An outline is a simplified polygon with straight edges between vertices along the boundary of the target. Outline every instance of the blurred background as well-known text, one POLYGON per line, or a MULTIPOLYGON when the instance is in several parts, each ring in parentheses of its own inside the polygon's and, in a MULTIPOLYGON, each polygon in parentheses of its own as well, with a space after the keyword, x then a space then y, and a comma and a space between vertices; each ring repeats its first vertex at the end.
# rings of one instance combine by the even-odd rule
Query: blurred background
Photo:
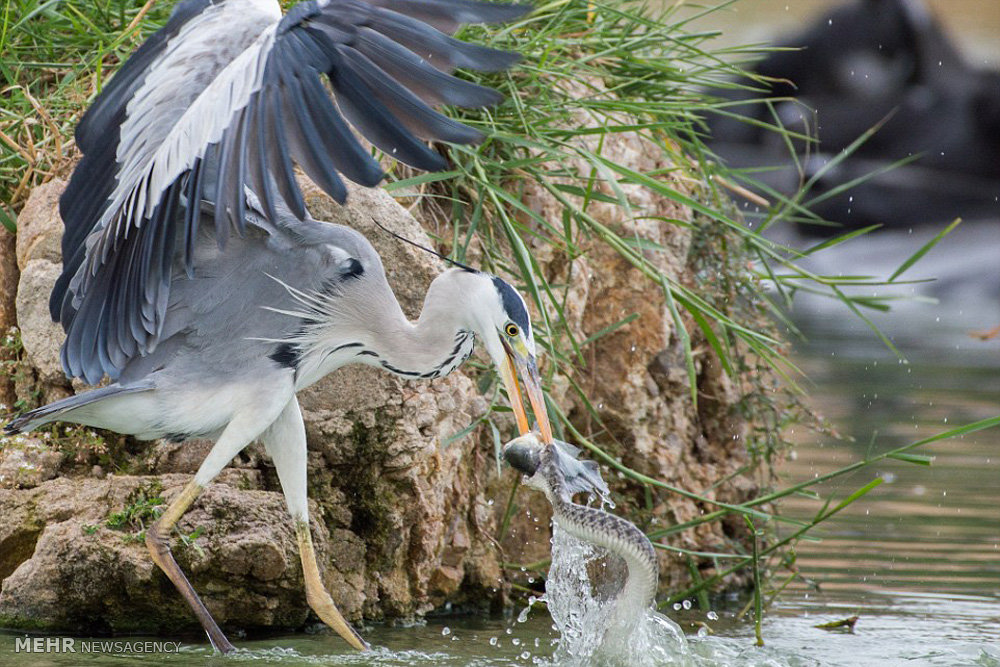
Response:
MULTIPOLYGON (((799 292, 791 301, 789 331, 796 342, 794 360, 805 373, 809 402, 844 440, 803 433, 782 471, 787 483, 808 479, 955 426, 996 416, 1000 408, 1000 240, 1000 1, 988 0, 742 0, 691 21, 698 30, 718 33, 713 43, 733 47, 733 58, 768 80, 715 91, 733 103, 726 110, 754 119, 754 124, 723 117, 710 120, 712 149, 721 159, 742 169, 755 196, 737 198, 750 224, 767 225, 767 208, 758 196, 773 204, 811 181, 811 190, 801 201, 836 227, 817 225, 803 212, 799 224, 769 230, 775 240, 806 250, 845 233, 871 227, 871 232, 815 253, 804 263, 818 274, 856 277, 857 316, 836 300, 799 292), (746 44, 795 48, 747 53, 746 44), (772 103, 753 102, 769 87, 772 103), (761 126, 779 125, 781 134, 761 126)), ((771 622, 771 643, 794 649, 807 641, 820 664, 993 664, 984 649, 1000 640, 1000 437, 994 429, 921 449, 933 458, 928 467, 887 460, 877 466, 884 484, 825 526, 821 542, 802 542, 795 563, 803 578, 790 582, 771 622), (856 635, 834 639, 817 638, 812 623, 860 614, 856 635)), ((803 498, 790 504, 789 513, 807 521, 816 505, 803 498)), ((835 483, 844 493, 866 480, 857 477, 835 483)), ((703 9, 687 2, 678 10, 695 18, 703 9)))
MULTIPOLYGON (((800 293, 791 298, 789 331, 795 342, 794 360, 804 370, 809 402, 843 439, 804 434, 783 469, 786 482, 805 480, 955 426, 1000 414, 1000 210, 1000 2, 990 0, 741 0, 692 21, 699 31, 718 32, 716 42, 734 47, 732 57, 767 79, 774 102, 760 103, 762 81, 716 92, 733 103, 727 110, 753 118, 754 124, 723 117, 710 120, 712 149, 721 159, 744 170, 752 196, 738 199, 751 224, 767 225, 767 208, 758 196, 773 204, 811 182, 803 202, 835 227, 817 225, 803 211, 799 224, 772 228, 770 235, 794 248, 809 249, 853 230, 872 228, 868 233, 814 253, 805 263, 818 274, 856 277, 857 315, 837 300, 800 293), (749 44, 796 47, 750 55, 740 46, 749 44), (761 127, 777 124, 782 134, 761 127)), ((797 552, 800 580, 790 581, 772 624, 771 645, 809 646, 821 664, 993 664, 983 650, 1000 639, 1000 436, 993 429, 923 448, 933 459, 928 467, 887 460, 877 465, 884 484, 824 527, 822 542, 802 542, 797 552), (810 633, 812 623, 855 614, 861 617, 855 636, 825 640, 810 633)), ((790 503, 791 514, 808 520, 816 505, 804 499, 790 503)), ((845 494, 867 480, 857 476, 836 482, 845 494)), ((680 10, 694 18, 702 9, 687 2, 680 10)))
MULTIPOLYGON (((737 2, 693 22, 702 29, 719 31, 718 41, 732 45, 767 44, 770 49, 755 56, 734 55, 762 78, 758 83, 715 91, 732 102, 726 111, 755 121, 722 117, 710 119, 711 145, 716 154, 759 184, 751 189, 771 201, 808 184, 808 193, 799 201, 822 220, 809 220, 803 213, 795 230, 777 229, 778 239, 800 248, 853 230, 876 228, 866 239, 817 254, 808 267, 821 274, 888 277, 958 218, 963 221, 899 280, 916 283, 858 288, 853 294, 894 303, 892 316, 872 318, 906 345, 971 349, 974 353, 997 346, 965 345, 969 332, 989 332, 1000 323, 1000 2, 987 0, 929 1, 921 0, 814 0, 796 3, 761 0, 737 2), (772 101, 763 104, 761 88, 769 91, 772 101)), ((802 318, 833 316, 837 305, 806 297, 795 304, 802 318)), ((743 201, 749 220, 760 220, 764 217, 753 201, 743 201)), ((859 325, 855 318, 825 322, 823 327, 859 325)))

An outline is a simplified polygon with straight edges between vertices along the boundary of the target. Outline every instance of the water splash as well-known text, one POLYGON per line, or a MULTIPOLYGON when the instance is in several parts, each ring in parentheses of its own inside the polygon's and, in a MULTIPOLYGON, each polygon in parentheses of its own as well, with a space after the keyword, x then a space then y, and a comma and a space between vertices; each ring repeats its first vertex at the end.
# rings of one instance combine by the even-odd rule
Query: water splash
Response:
POLYGON ((694 665, 688 658, 690 651, 682 631, 675 623, 650 609, 642 608, 642 601, 617 599, 628 574, 621 559, 602 548, 572 537, 555 523, 553 527, 552 560, 544 598, 555 627, 560 635, 552 663, 562 666, 605 665, 655 666, 694 665))
POLYGON ((553 523, 552 560, 544 597, 555 628, 560 634, 551 662, 535 660, 536 665, 546 664, 562 667, 713 667, 736 665, 743 667, 784 667, 815 662, 792 660, 769 649, 755 647, 744 641, 710 637, 688 638, 674 621, 634 600, 618 599, 627 575, 623 561, 603 548, 574 538, 553 523))

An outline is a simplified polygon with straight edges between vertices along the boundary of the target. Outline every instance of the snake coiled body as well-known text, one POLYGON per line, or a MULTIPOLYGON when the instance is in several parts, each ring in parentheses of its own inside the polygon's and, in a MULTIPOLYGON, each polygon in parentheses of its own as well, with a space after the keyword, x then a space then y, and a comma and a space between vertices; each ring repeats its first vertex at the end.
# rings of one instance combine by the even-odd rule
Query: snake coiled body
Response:
POLYGON ((649 606, 655 597, 658 581, 658 565, 654 549, 646 536, 634 525, 625 519, 593 507, 584 506, 565 500, 569 496, 563 490, 561 476, 554 466, 544 465, 538 469, 544 474, 547 483, 552 485, 552 493, 547 495, 553 507, 553 518, 563 530, 580 540, 595 544, 622 558, 626 563, 628 574, 623 588, 618 597, 619 600, 640 603, 642 608, 649 606))
POLYGON ((577 539, 601 546, 624 560, 628 573, 625 583, 615 602, 617 606, 616 621, 625 622, 624 616, 645 610, 654 600, 658 583, 658 564, 654 549, 648 538, 633 524, 622 518, 596 508, 572 503, 572 494, 583 491, 606 492, 606 488, 593 462, 579 461, 565 450, 569 446, 544 445, 530 434, 514 440, 505 447, 504 456, 510 464, 528 476, 527 483, 545 494, 553 509, 553 519, 561 529, 577 539))

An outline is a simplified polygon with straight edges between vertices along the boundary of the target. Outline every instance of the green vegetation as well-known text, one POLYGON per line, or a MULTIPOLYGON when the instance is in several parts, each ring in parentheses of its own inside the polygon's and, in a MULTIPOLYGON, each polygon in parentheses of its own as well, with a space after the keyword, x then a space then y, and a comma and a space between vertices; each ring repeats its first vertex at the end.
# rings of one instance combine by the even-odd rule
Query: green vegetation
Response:
POLYGON ((17 398, 12 406, 0 406, 0 411, 7 412, 8 410, 17 412, 35 407, 40 394, 34 384, 34 375, 31 369, 24 363, 24 348, 19 330, 14 326, 4 334, 0 344, 0 376, 7 378, 14 387, 17 398))
POLYGON ((51 0, 11 0, 5 4, 0 20, 0 164, 0 222, 13 231, 14 216, 33 186, 65 170, 75 155, 71 135, 77 119, 92 97, 115 67, 157 26, 164 22, 170 11, 170 3, 161 2, 145 15, 146 23, 130 26, 139 13, 141 3, 133 0, 89 0, 85 2, 55 2, 51 0))
MULTIPOLYGON (((129 494, 124 509, 111 513, 103 523, 103 527, 122 533, 122 539, 127 543, 143 543, 145 539, 145 531, 152 522, 156 521, 165 509, 166 503, 162 495, 162 487, 157 481, 139 487, 129 494)), ((204 555, 196 540, 203 535, 203 528, 199 526, 189 533, 183 533, 175 526, 174 530, 183 546, 194 550, 200 555, 204 555)), ((83 524, 80 529, 88 536, 95 535, 102 525, 83 524)))
POLYGON ((144 542, 147 525, 157 519, 163 511, 165 502, 161 495, 162 489, 158 481, 138 488, 130 494, 126 501, 126 505, 121 511, 110 514, 104 523, 105 527, 118 531, 123 531, 123 539, 127 542, 144 542))
MULTIPOLYGON (((508 101, 494 109, 456 113, 489 136, 482 147, 451 147, 452 170, 442 173, 413 175, 395 166, 388 188, 401 198, 416 193, 443 250, 460 261, 471 255, 482 266, 517 276, 543 315, 535 333, 548 361, 544 369, 549 386, 559 377, 575 391, 592 425, 586 434, 555 404, 550 405, 559 437, 575 443, 625 479, 638 505, 648 508, 673 493, 687 496, 706 509, 698 518, 666 528, 649 528, 656 547, 686 556, 692 584, 663 603, 694 597, 707 606, 707 591, 735 572, 754 573, 756 613, 784 585, 767 583, 782 568, 795 578, 793 547, 797 539, 880 484, 878 476, 843 498, 824 498, 814 520, 803 522, 784 517, 774 509, 782 498, 801 493, 830 478, 863 469, 888 456, 925 464, 913 450, 925 444, 998 424, 998 418, 955 429, 789 488, 766 489, 758 497, 736 504, 716 501, 704 490, 680 488, 632 469, 619 458, 622 450, 583 387, 588 348, 636 319, 632 313, 582 341, 564 322, 570 283, 548 281, 528 246, 541 244, 570 261, 595 242, 609 247, 661 292, 675 327, 691 402, 699 404, 699 358, 711 355, 742 390, 741 415, 748 425, 750 462, 742 471, 768 483, 771 467, 786 446, 781 431, 792 421, 811 418, 798 402, 796 374, 773 322, 795 331, 782 310, 799 290, 826 294, 866 321, 865 310, 888 308, 885 303, 846 295, 843 287, 876 284, 871 276, 825 276, 801 268, 800 258, 857 236, 849 233, 803 252, 780 246, 760 234, 764 228, 809 214, 811 181, 793 198, 770 193, 773 204, 761 226, 748 228, 721 188, 736 187, 740 177, 716 162, 703 142, 705 115, 728 112, 725 104, 698 91, 741 73, 732 60, 752 56, 752 49, 712 50, 712 33, 691 33, 673 11, 644 4, 567 0, 541 1, 531 15, 506 27, 467 29, 464 36, 524 53, 523 62, 509 74, 471 77, 502 90, 508 101), (754 539, 733 540, 726 552, 695 552, 670 545, 668 537, 737 514, 750 520, 754 539), (682 278, 664 270, 660 257, 669 250, 628 230, 644 223, 692 230, 691 274, 682 278), (640 172, 617 162, 605 151, 625 134, 638 136, 658 167, 640 172), (543 192, 561 205, 557 219, 549 219, 523 201, 528 192, 543 192), (639 191, 672 207, 656 217, 640 212, 633 199, 639 191), (629 225, 611 227, 594 211, 611 205, 629 225), (711 562, 714 574, 702 577, 696 563, 711 562)), ((0 221, 13 230, 13 217, 32 186, 66 169, 74 155, 71 131, 82 110, 123 58, 168 16, 171 2, 155 2, 139 22, 142 0, 89 0, 85 3, 44 0, 9 0, 0 21, 0 221)), ((142 531, 163 500, 151 490, 106 521, 107 528, 142 531)), ((484 425, 499 448, 502 437, 493 415, 502 411, 495 379, 484 373, 479 388, 492 399, 491 409, 453 439, 484 425)), ((500 535, 505 531, 515 503, 512 489, 500 535)), ((364 518, 380 531, 376 503, 364 518)), ((912 262, 908 261, 888 280, 896 282, 912 262)))

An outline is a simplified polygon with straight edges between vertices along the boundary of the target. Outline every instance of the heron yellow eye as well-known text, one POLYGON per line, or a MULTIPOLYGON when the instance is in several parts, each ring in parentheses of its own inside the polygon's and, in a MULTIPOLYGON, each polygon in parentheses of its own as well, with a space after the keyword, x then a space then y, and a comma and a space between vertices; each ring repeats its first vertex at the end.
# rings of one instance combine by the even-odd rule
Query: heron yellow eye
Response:
POLYGON ((508 323, 505 327, 505 333, 510 337, 516 337, 519 333, 519 329, 517 325, 513 323, 508 323))

